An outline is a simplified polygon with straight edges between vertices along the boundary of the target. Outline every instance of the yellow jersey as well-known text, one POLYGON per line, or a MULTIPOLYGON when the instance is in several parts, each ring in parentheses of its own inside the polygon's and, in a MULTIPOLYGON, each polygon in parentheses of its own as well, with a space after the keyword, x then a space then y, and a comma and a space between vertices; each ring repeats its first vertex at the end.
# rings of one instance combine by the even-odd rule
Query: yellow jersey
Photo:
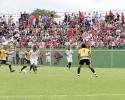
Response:
POLYGON ((81 48, 78 52, 78 53, 80 56, 80 60, 87 59, 89 59, 89 54, 90 50, 86 48, 81 48))
POLYGON ((0 56, 0 60, 6 60, 7 55, 7 51, 3 49, 0 50, 1 55, 0 56))
POLYGON ((29 60, 30 60, 30 56, 28 52, 29 51, 25 51, 23 55, 25 55, 26 59, 29 60))

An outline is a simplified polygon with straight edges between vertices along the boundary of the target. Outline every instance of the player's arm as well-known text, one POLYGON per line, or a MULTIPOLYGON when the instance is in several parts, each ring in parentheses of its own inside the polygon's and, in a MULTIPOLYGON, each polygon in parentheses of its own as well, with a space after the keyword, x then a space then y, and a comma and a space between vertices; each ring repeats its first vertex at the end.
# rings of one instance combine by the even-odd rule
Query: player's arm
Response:
POLYGON ((59 51, 58 53, 62 56, 62 55, 59 51))
POLYGON ((78 54, 78 60, 80 60, 80 56, 81 52, 79 49, 78 54))
POLYGON ((72 56, 74 53, 72 49, 72 51, 72 56))
POLYGON ((26 56, 27 54, 25 51, 22 55, 22 56, 26 56))
POLYGON ((80 60, 80 54, 78 52, 78 60, 80 60))

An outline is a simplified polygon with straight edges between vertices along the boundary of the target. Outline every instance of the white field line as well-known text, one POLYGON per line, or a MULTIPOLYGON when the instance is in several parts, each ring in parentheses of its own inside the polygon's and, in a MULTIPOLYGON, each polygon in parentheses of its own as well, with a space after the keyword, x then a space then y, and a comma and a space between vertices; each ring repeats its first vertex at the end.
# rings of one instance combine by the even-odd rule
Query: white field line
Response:
MULTIPOLYGON (((111 52, 114 51, 125 52, 125 50, 115 50, 109 49, 111 50, 90 50, 93 51, 101 51, 99 52, 104 51, 104 52, 107 51, 105 52, 109 51, 111 52)), ((66 50, 61 50, 55 49, 58 51, 64 51, 66 50)), ((45 49, 47 50, 41 50, 44 51, 48 51, 50 49, 45 49)), ((72 50, 75 51, 79 51, 77 50, 72 50)), ((50 51, 54 51, 56 50, 52 50, 50 51)))
POLYGON ((18 95, 12 95, 4 96, 0 96, 0 98, 31 98, 38 97, 36 98, 40 97, 38 98, 43 97, 67 97, 71 96, 78 97, 97 97, 110 96, 125 96, 125 94, 80 94, 78 95, 22 95, 24 96, 18 95))

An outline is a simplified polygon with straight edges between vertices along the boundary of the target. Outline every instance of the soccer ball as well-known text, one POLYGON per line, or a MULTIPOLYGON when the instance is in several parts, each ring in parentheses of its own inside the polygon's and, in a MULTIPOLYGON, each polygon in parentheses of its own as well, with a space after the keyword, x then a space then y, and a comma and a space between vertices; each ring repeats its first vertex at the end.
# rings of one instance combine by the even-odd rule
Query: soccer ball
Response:
POLYGON ((21 71, 25 74, 26 72, 26 70, 21 71))

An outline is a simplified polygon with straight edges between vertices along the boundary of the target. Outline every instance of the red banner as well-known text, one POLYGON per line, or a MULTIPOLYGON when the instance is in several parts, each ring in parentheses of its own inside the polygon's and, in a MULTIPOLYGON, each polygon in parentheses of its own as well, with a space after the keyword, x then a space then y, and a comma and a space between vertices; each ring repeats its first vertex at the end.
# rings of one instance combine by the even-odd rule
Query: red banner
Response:
POLYGON ((56 46, 56 42, 45 42, 45 47, 48 48, 54 48, 56 46))

